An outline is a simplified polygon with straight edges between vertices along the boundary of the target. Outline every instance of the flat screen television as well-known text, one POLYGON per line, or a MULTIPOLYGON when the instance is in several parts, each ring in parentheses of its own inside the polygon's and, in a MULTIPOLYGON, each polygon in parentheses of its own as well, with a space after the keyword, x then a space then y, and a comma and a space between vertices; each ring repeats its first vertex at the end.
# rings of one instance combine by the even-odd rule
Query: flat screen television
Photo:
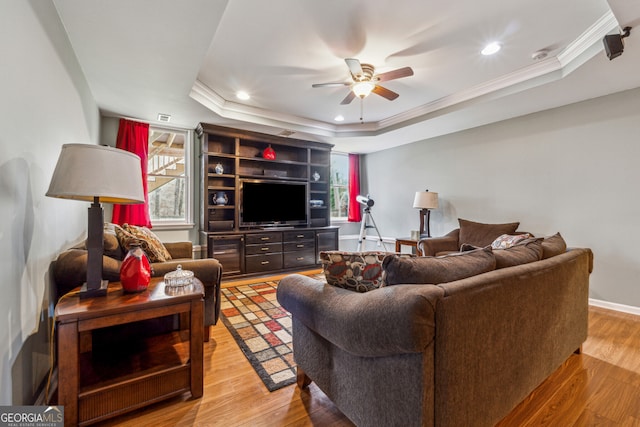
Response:
POLYGON ((308 224, 308 184, 304 182, 296 182, 261 180, 242 180, 240 190, 240 227, 247 227, 299 226, 308 224))

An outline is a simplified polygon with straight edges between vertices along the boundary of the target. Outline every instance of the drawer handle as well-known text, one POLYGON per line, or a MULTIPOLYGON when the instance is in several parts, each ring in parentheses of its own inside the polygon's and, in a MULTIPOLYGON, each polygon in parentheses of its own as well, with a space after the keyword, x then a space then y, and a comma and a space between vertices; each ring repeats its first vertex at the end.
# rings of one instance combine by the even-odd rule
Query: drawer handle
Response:
POLYGON ((269 249, 269 247, 262 247, 261 250, 264 251, 268 251, 269 249))
POLYGON ((299 238, 304 238, 304 235, 302 234, 300 234, 296 236, 299 238))
POLYGON ((295 246, 298 248, 303 248, 306 246, 303 244, 299 244, 295 246))
POLYGON ((262 261, 261 263, 262 265, 266 265, 269 264, 269 261, 262 261))
POLYGON ((270 240, 270 237, 262 237, 261 239, 262 241, 266 241, 270 240))
POLYGON ((297 257, 297 260, 300 261, 304 260, 304 257, 297 257))

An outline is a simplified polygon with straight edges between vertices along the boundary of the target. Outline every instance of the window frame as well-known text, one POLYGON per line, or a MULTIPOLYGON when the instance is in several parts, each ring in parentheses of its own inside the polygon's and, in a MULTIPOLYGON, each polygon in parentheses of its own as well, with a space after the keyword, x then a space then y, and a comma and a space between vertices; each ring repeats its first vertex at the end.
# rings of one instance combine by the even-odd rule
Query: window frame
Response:
MULTIPOLYGON (((195 226, 193 215, 194 188, 193 183, 193 162, 192 153, 194 137, 194 132, 189 129, 149 124, 149 140, 155 131, 160 132, 170 132, 179 133, 184 135, 184 177, 174 177, 184 181, 184 219, 153 219, 150 212, 150 218, 153 229, 159 230, 180 229, 189 229, 195 226)), ((147 183, 149 183, 149 170, 147 176, 147 183)), ((152 196, 149 191, 148 196, 152 196)), ((151 148, 150 142, 148 147, 151 148)))
POLYGON ((330 212, 330 219, 331 223, 337 223, 348 222, 349 191, 349 170, 348 153, 339 152, 335 151, 331 151, 331 162, 329 186, 330 198, 329 204, 330 212), (338 217, 333 216, 333 210, 331 207, 333 200, 331 197, 334 187, 344 187, 347 201, 345 215, 338 217), (345 173, 346 183, 345 185, 334 185, 333 180, 334 175, 333 160, 333 156, 343 156, 346 160, 346 169, 345 173))

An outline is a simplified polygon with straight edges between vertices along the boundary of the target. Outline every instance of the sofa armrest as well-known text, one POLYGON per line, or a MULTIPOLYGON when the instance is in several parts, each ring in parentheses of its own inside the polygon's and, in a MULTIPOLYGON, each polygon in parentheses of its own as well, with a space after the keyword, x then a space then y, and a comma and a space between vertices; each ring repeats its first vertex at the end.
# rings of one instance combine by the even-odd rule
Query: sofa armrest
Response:
POLYGON ((440 252, 460 251, 459 242, 459 229, 456 229, 445 235, 446 236, 423 239, 419 241, 418 246, 422 252, 423 256, 434 256, 440 252))
POLYGON ((423 352, 433 342, 435 335, 435 302, 444 295, 442 289, 432 285, 399 285, 381 288, 364 293, 359 293, 336 287, 303 275, 293 274, 281 279, 277 289, 277 298, 281 305, 292 314, 295 319, 337 346, 355 355, 375 357, 398 354, 423 352))
POLYGON ((179 259, 186 258, 190 259, 193 258, 193 244, 189 240, 185 242, 163 243, 165 247, 171 255, 172 259, 179 259))

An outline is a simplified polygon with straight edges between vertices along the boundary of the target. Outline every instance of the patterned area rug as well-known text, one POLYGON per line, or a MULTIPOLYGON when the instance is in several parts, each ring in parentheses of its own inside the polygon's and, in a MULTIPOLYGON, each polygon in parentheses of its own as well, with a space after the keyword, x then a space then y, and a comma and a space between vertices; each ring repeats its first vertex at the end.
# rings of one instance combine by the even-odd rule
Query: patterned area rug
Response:
MULTIPOLYGON (((295 363, 293 357, 291 333, 291 315, 278 304, 276 297, 276 292, 278 281, 267 281, 259 283, 226 287, 222 287, 221 312, 221 319, 234 338, 245 355, 270 392, 294 383, 296 379, 295 363)), ((313 275, 312 277, 324 280, 324 275, 313 275)))

